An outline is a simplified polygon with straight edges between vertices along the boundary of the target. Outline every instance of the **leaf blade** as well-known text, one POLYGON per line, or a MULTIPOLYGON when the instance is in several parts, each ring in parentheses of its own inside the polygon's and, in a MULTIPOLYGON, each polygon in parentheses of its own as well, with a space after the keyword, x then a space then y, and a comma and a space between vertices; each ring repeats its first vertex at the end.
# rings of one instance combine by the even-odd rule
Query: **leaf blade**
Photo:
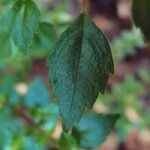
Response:
POLYGON ((120 116, 116 114, 112 115, 97 114, 93 112, 88 112, 90 113, 85 113, 79 123, 73 130, 73 134, 75 137, 75 138, 79 139, 79 145, 80 143, 81 147, 88 148, 95 148, 97 147, 104 142, 104 141, 113 129, 119 117, 120 116))
POLYGON ((114 70, 113 65, 112 55, 111 54, 109 45, 105 37, 102 32, 98 28, 87 14, 81 13, 71 26, 63 33, 60 39, 56 44, 53 49, 53 54, 49 58, 48 62, 49 66, 49 78, 53 88, 54 88, 54 92, 57 97, 59 101, 60 113, 62 117, 63 121, 63 125, 66 130, 74 126, 73 125, 78 123, 85 108, 91 108, 93 105, 97 97, 99 92, 104 93, 106 84, 108 77, 109 73, 113 73, 114 70), (91 36, 95 40, 91 40, 91 36))
POLYGON ((39 27, 39 31, 38 33, 35 37, 35 44, 44 49, 52 49, 52 46, 53 48, 55 42, 56 42, 57 35, 54 27, 52 24, 45 22, 40 22, 39 27))
POLYGON ((15 3, 10 11, 11 12, 14 14, 12 18, 15 20, 13 20, 12 29, 12 36, 15 43, 23 52, 26 52, 26 50, 32 43, 34 38, 34 34, 38 31, 39 17, 39 11, 35 3, 31 0, 27 0, 25 1, 18 1, 15 3))
POLYGON ((49 95, 48 90, 46 86, 42 77, 40 76, 39 76, 35 78, 29 88, 27 94, 25 98, 26 102, 25 100, 26 105, 30 107, 34 107, 36 105, 45 106, 49 104, 49 95))

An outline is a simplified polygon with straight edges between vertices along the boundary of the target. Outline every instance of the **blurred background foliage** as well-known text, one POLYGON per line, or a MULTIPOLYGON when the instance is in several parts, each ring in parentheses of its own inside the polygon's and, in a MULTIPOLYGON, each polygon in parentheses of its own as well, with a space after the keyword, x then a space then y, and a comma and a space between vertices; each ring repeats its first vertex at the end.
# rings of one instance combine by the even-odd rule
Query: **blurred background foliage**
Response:
MULTIPOLYGON (((69 25, 82 8, 82 4, 80 0, 35 0, 41 11, 41 19, 44 23, 40 23, 40 36, 35 36, 34 43, 28 50, 26 55, 22 54, 9 36, 9 31, 5 29, 5 23, 9 23, 6 19, 6 15, 9 9, 16 0, 0 0, 0 84, 0 150, 43 150, 47 149, 54 150, 80 150, 78 140, 73 137, 73 136, 62 133, 62 129, 60 123, 59 112, 58 107, 51 98, 50 92, 51 88, 47 86, 48 81, 46 65, 46 59, 49 52, 60 35, 69 25)), ((131 13, 131 0, 94 0, 96 1, 87 0, 87 9, 94 21, 108 37, 111 46, 115 64, 115 75, 112 75, 109 81, 105 95, 100 95, 93 109, 97 113, 102 112, 107 113, 109 112, 114 113, 118 112, 121 113, 121 118, 118 122, 115 129, 103 144, 97 150, 150 150, 150 109, 149 111, 150 103, 150 49, 148 45, 144 43, 143 36, 139 29, 136 28, 133 24, 131 13)), ((92 135, 90 140, 92 141, 93 135, 92 135)), ((90 131, 94 133, 96 131, 90 131)))

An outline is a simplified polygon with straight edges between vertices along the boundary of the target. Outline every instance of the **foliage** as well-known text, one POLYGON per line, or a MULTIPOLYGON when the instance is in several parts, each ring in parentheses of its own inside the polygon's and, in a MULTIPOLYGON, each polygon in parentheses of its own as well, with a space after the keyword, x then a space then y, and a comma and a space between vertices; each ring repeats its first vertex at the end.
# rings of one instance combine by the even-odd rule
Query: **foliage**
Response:
POLYGON ((1 47, 0 56, 0 69, 5 69, 5 65, 10 65, 18 72, 23 74, 24 75, 31 66, 33 61, 36 59, 38 59, 42 58, 46 56, 49 50, 53 46, 56 41, 57 35, 56 30, 52 24, 51 22, 45 21, 44 22, 39 20, 42 17, 39 17, 40 14, 38 9, 36 5, 33 1, 29 0, 28 0, 24 4, 23 0, 20 4, 20 1, 12 0, 7 3, 5 3, 1 2, 0 5, 2 5, 2 12, 0 16, 0 49, 1 47), (16 27, 15 24, 15 19, 17 22, 17 18, 21 18, 18 20, 24 22, 16 23, 16 27), (20 54, 20 50, 27 54, 26 55, 20 54), (27 34, 29 30, 32 34, 27 34), (27 17, 23 18, 23 15, 27 17), (48 33, 49 36, 45 35, 48 33), (22 30, 26 30, 24 31, 22 33, 22 30), (15 44, 14 42, 13 38, 14 40, 15 38, 15 44), (26 12, 25 9, 25 5, 26 7, 26 12), (19 37, 15 37, 18 36, 19 34, 19 37), (11 9, 8 8, 11 7, 11 9), (30 28, 27 27, 30 26, 30 28), (28 53, 25 52, 28 51, 28 53))
POLYGON ((124 31, 117 37, 112 41, 111 45, 113 53, 114 59, 116 62, 123 59, 127 56, 131 56, 135 54, 137 50, 136 48, 140 48, 144 47, 145 43, 144 44, 143 36, 139 29, 135 27, 132 27, 134 28, 130 31, 126 30, 124 31))
POLYGON ((91 108, 95 101, 100 90, 103 94, 104 92, 109 73, 113 73, 113 63, 109 45, 106 39, 103 34, 96 26, 91 19, 87 14, 81 13, 71 26, 64 32, 60 39, 56 44, 53 49, 54 53, 50 54, 48 62, 50 73, 49 77, 54 92, 59 101, 60 112, 62 117, 65 130, 72 128, 74 124, 78 123, 83 112, 85 108, 91 108), (91 41, 91 36, 95 40, 91 41), (100 39, 100 43, 98 43, 100 39))
POLYGON ((59 144, 61 148, 61 150, 67 150, 65 149, 72 150, 78 150, 79 148, 78 144, 77 143, 77 142, 74 137, 69 135, 65 133, 62 133, 61 137, 59 141, 59 144))
MULTIPOLYGON (((6 77, 2 80, 8 83, 7 84, 10 88, 12 92, 8 93, 3 85, 6 85, 6 83, 1 84, 0 89, 4 91, 3 94, 0 92, 1 99, 0 100, 0 111, 1 109, 0 118, 1 118, 0 123, 0 141, 3 145, 1 143, 1 149, 5 149, 5 147, 12 149, 12 150, 27 149, 43 150, 49 148, 48 143, 54 141, 52 135, 55 130, 57 122, 60 121, 58 116, 59 112, 57 105, 53 103, 47 103, 48 99, 47 93, 47 89, 42 78, 43 77, 38 77, 31 83, 27 92, 24 96, 13 86, 15 85, 10 82, 14 81, 13 76, 8 82, 6 77), (39 91, 37 94, 39 88, 43 95, 39 95, 39 91), (18 95, 14 97, 14 92, 18 95)), ((85 113, 79 124, 75 129, 81 137, 79 144, 78 141, 78 135, 70 135, 66 133, 63 133, 58 141, 55 141, 60 148, 60 149, 77 150, 79 149, 79 146, 84 147, 91 148, 91 145, 87 145, 90 143, 85 139, 90 139, 94 141, 97 140, 97 142, 92 142, 92 147, 95 147, 99 145, 113 129, 116 121, 117 121, 116 115, 101 116, 100 114, 92 113, 85 113), (88 126, 84 126, 85 122, 89 121, 94 125, 88 126), (94 132, 90 132, 94 130, 98 132, 96 137, 94 132), (85 131, 87 132, 85 137, 84 135, 85 131), (98 134, 99 132, 104 134, 98 134), (99 136, 99 141, 97 136, 99 136)))
POLYGON ((136 80, 135 77, 134 77, 130 75, 126 76, 126 77, 123 82, 120 83, 113 87, 112 92, 105 95, 100 95, 102 96, 98 98, 102 103, 103 104, 108 106, 110 112, 118 113, 118 112, 123 115, 122 116, 117 125, 119 139, 122 140, 124 140, 129 130, 130 129, 134 127, 143 128, 149 128, 150 122, 147 120, 149 120, 147 114, 149 114, 149 110, 144 108, 144 106, 142 106, 142 103, 141 98, 145 95, 149 95, 149 90, 148 92, 146 83, 149 83, 150 80, 149 75, 150 77, 150 72, 147 70, 142 70, 138 73, 139 79, 140 80, 136 80), (132 119, 130 119, 128 115, 128 111, 130 113, 129 115, 131 115, 132 119), (132 111, 133 113, 133 118, 132 115, 132 111))
POLYGON ((31 86, 29 87, 28 92, 28 93, 25 100, 26 100, 26 104, 29 106, 35 105, 35 104, 43 106, 47 105, 50 103, 48 102, 49 98, 48 90, 45 85, 44 83, 43 85, 43 79, 41 77, 37 77, 33 82, 31 86))
POLYGON ((150 28, 149 30, 150 23, 149 18, 150 14, 149 11, 150 7, 150 3, 149 0, 133 0, 132 8, 132 12, 135 24, 136 24, 138 28, 139 26, 142 31, 145 37, 145 39, 149 41, 150 39, 150 28))
POLYGON ((34 38, 34 34, 37 32, 38 28, 38 23, 39 11, 35 3, 31 0, 27 0, 25 1, 18 1, 14 4, 12 8, 8 14, 10 18, 6 18, 12 21, 9 22, 12 24, 13 24, 12 29, 12 36, 14 40, 14 41, 19 48, 23 51, 25 51, 26 50, 28 46, 32 44, 34 38))
POLYGON ((79 144, 80 142, 81 147, 90 148, 95 148, 99 146, 99 144, 102 144, 107 137, 108 135, 112 130, 113 129, 117 119, 119 118, 119 115, 109 115, 99 114, 91 113, 87 113, 85 114, 84 114, 81 120, 78 125, 74 128, 74 135, 79 135, 75 138, 79 139, 79 144))
MULTIPOLYGON (((97 97, 99 91, 104 92, 109 72, 113 72, 113 63, 109 45, 104 35, 95 25, 91 19, 87 14, 83 13, 74 22, 62 35, 58 43, 56 41, 62 31, 68 27, 72 20, 72 16, 68 13, 66 13, 68 5, 67 0, 62 2, 57 8, 47 9, 37 6, 39 1, 27 0, 0 0, 0 91, 0 150, 46 150, 50 149, 65 150, 78 150, 83 148, 88 149, 94 148, 100 145, 107 137, 114 128, 116 129, 119 139, 124 139, 130 127, 149 127, 149 110, 146 110, 141 101, 136 102, 150 92, 145 88, 149 82, 149 71, 141 71, 138 75, 138 81, 132 76, 126 77, 123 82, 118 83, 112 88, 112 92, 105 95, 101 95, 97 99, 110 108, 106 115, 92 111, 87 113, 86 107, 92 107, 97 97), (63 81, 58 87, 58 92, 56 92, 57 87, 49 87, 45 83, 45 79, 36 73, 31 72, 35 70, 33 64, 37 61, 43 61, 47 56, 49 51, 50 55, 48 63, 49 67, 49 75, 51 80, 56 75, 65 74, 63 81), (67 119, 64 124, 65 128, 74 127, 69 133, 61 132, 60 121, 59 112, 60 108, 66 109, 61 112, 67 112, 67 117, 63 114, 63 120, 67 119), (127 116, 126 111, 131 108, 138 113, 140 119, 132 121, 127 116), (118 116, 116 112, 121 114, 122 118, 115 126, 118 116), (56 104, 57 100, 65 106, 59 108, 56 104), (72 99, 65 99, 64 95, 72 96, 72 99), (68 110, 67 103, 72 111, 72 115, 68 110), (61 39, 69 35, 73 38, 61 39), (63 66, 60 68, 53 68, 56 66, 63 66), (58 136, 57 130, 62 133, 58 136), (75 107, 71 104, 73 99, 75 107), (61 70, 67 70, 67 72, 61 72, 61 70), (70 115, 74 119, 70 121, 70 115), (31 77, 35 77, 32 82, 31 77), (54 90, 54 94, 49 93, 54 90), (73 109, 77 107, 78 111, 73 109), (62 45, 66 42, 66 46, 62 45), (72 95, 71 91, 75 92, 72 95)), ((133 55, 136 51, 136 47, 143 47, 143 42, 141 33, 133 27, 133 31, 125 31, 119 37, 113 41, 112 45, 114 58, 118 60, 125 58, 126 55, 133 55)), ((59 75, 54 82, 58 84, 59 75)), ((37 64, 40 69, 42 68, 41 64, 37 64)), ((141 28, 144 34, 145 30, 141 28)))

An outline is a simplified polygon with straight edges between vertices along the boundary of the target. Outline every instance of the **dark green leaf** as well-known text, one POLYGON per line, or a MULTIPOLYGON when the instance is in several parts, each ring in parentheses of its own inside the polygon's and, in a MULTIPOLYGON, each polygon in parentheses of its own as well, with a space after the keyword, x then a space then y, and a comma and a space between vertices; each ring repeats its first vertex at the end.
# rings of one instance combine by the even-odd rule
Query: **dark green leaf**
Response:
POLYGON ((150 16, 150 1, 148 0, 133 0, 132 8, 133 18, 136 25, 136 26, 140 27, 144 35, 147 40, 150 40, 150 18, 149 20, 150 16))
POLYGON ((60 112, 63 120, 63 125, 66 130, 70 128, 79 121, 82 114, 85 108, 92 108, 93 105, 97 97, 99 92, 104 93, 106 84, 109 74, 114 72, 112 56, 109 45, 104 35, 98 27, 94 23, 88 15, 84 13, 81 13, 71 26, 64 32, 59 40, 54 47, 52 55, 50 55, 48 60, 49 70, 49 78, 53 89, 55 94, 59 101, 60 112))
POLYGON ((43 22, 41 22, 39 26, 39 31, 35 39, 36 45, 40 46, 42 48, 47 49, 51 49, 54 45, 54 44, 56 41, 56 32, 53 25, 49 23, 43 22))
POLYGON ((61 135, 60 141, 59 139, 59 144, 61 148, 61 150, 78 150, 78 148, 79 150, 78 145, 76 141, 75 138, 68 134, 64 133, 61 135))
POLYGON ((38 77, 32 82, 31 86, 30 86, 27 94, 25 103, 29 106, 31 107, 35 105, 40 105, 44 106, 48 104, 49 102, 48 103, 49 97, 48 90, 42 78, 43 77, 38 77))
POLYGON ((120 115, 108 115, 92 113, 87 113, 85 114, 84 114, 78 125, 74 128, 73 132, 76 138, 79 139, 79 142, 82 147, 89 148, 93 148, 97 147, 104 142, 104 141, 113 129, 117 120, 118 120, 119 116, 120 115))
POLYGON ((13 14, 10 17, 11 22, 13 22, 12 27, 12 34, 14 41, 19 48, 25 52, 26 52, 27 47, 31 45, 33 41, 34 35, 38 30, 39 15, 39 11, 36 5, 32 0, 28 0, 22 1, 18 0, 14 5, 11 10, 9 14, 13 14))

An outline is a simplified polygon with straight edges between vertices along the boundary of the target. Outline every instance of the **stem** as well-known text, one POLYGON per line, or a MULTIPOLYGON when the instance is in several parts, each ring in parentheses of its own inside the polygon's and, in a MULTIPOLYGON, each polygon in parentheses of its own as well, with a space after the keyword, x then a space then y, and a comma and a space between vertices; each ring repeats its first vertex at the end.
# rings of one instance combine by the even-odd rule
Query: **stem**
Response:
POLYGON ((86 10, 86 5, 85 0, 81 1, 83 2, 83 7, 82 5, 83 9, 83 12, 87 11, 86 10))

